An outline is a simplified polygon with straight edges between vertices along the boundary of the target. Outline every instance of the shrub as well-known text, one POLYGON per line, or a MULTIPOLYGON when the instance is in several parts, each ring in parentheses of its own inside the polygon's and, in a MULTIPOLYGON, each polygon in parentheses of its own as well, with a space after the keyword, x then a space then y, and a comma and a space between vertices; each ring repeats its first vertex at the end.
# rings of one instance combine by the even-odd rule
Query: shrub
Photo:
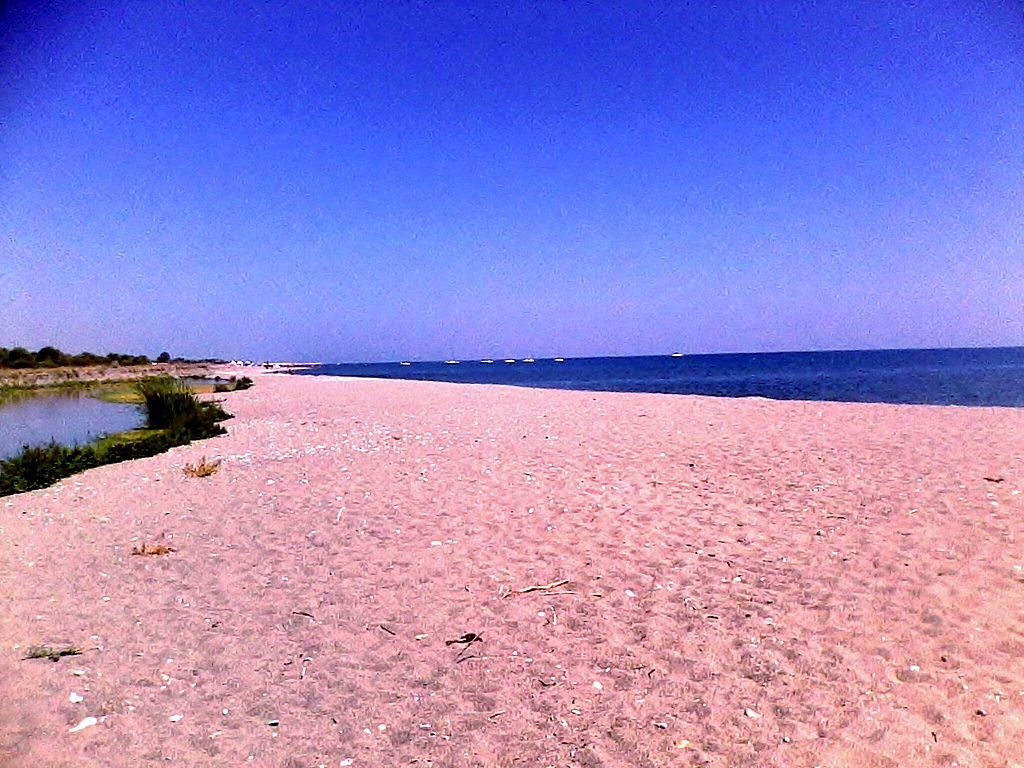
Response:
POLYGON ((64 447, 54 442, 46 446, 36 447, 25 446, 19 455, 0 462, 0 496, 28 491, 46 487, 65 477, 87 470, 100 464, 95 452, 91 447, 64 447))
POLYGON ((159 431, 138 439, 102 441, 95 449, 100 464, 114 463, 148 457, 162 453, 173 447, 189 443, 188 439, 181 432, 173 433, 166 431, 159 431))
POLYGON ((182 381, 166 376, 146 378, 136 384, 136 389, 142 399, 148 428, 166 430, 173 432, 184 432, 188 439, 201 439, 222 434, 226 431, 216 423, 230 417, 217 402, 202 402, 182 381))

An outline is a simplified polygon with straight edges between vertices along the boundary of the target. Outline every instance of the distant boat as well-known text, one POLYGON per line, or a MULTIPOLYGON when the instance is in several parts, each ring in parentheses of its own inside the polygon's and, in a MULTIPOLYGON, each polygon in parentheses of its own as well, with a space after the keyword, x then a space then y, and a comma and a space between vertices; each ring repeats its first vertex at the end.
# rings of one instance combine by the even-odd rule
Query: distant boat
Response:
POLYGON ((486 364, 493 364, 495 361, 492 359, 484 359, 479 362, 486 364))
POLYGON ((504 362, 507 363, 514 363, 517 361, 514 359, 505 359, 504 362))
POLYGON ((669 356, 678 358, 684 356, 684 354, 680 352, 674 352, 669 356))
POLYGON ((456 360, 447 360, 446 359, 445 364, 459 364, 460 361, 456 360))
POLYGON ((405 366, 410 366, 411 364, 411 362, 407 361, 402 361, 400 364, 400 365, 405 366))
POLYGON ((531 357, 527 357, 529 358, 524 358, 522 362, 527 363, 534 363, 535 359, 531 357))
POLYGON ((554 362, 563 362, 565 361, 564 358, 560 357, 556 357, 555 359, 554 357, 554 362))

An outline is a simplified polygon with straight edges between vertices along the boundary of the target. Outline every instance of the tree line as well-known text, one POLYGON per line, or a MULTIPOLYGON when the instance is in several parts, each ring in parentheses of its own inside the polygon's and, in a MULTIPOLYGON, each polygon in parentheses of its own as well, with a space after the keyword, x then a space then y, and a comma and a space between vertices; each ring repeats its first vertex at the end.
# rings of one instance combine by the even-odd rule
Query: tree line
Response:
MULTIPOLYGON (((6 348, 0 346, 0 368, 17 369, 95 366, 99 365, 116 366, 141 365, 149 364, 151 360, 145 355, 134 355, 115 353, 103 355, 87 352, 68 354, 52 346, 45 346, 34 352, 22 347, 6 348)), ((170 361, 170 356, 166 351, 157 356, 156 362, 162 363, 170 361)))

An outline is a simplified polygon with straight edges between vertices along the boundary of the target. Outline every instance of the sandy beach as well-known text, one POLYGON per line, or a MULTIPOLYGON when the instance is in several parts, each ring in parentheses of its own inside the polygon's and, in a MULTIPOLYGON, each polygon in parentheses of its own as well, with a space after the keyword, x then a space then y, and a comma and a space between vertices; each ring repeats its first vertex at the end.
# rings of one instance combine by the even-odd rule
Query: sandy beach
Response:
POLYGON ((0 765, 7 766, 577 766, 1024 766, 1024 409, 839 404, 518 389, 510 387, 256 374, 256 387, 224 396, 229 434, 136 462, 100 467, 40 491, 0 500, 0 765), (22 658, 36 645, 81 647, 83 654, 54 661, 22 658), (189 477, 182 468, 204 456, 223 463, 210 477, 189 477), (163 556, 132 555, 143 542, 171 547, 163 556))

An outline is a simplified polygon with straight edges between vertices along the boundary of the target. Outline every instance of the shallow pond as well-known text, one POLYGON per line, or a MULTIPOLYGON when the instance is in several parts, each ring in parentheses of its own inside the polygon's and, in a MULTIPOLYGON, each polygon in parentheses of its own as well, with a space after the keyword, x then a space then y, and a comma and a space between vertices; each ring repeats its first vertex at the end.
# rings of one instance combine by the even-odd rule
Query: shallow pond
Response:
POLYGON ((106 434, 133 429, 142 425, 143 417, 138 406, 104 402, 80 392, 47 392, 19 398, 5 403, 0 402, 0 460, 17 455, 25 445, 44 445, 54 441, 63 445, 82 445, 106 434))

